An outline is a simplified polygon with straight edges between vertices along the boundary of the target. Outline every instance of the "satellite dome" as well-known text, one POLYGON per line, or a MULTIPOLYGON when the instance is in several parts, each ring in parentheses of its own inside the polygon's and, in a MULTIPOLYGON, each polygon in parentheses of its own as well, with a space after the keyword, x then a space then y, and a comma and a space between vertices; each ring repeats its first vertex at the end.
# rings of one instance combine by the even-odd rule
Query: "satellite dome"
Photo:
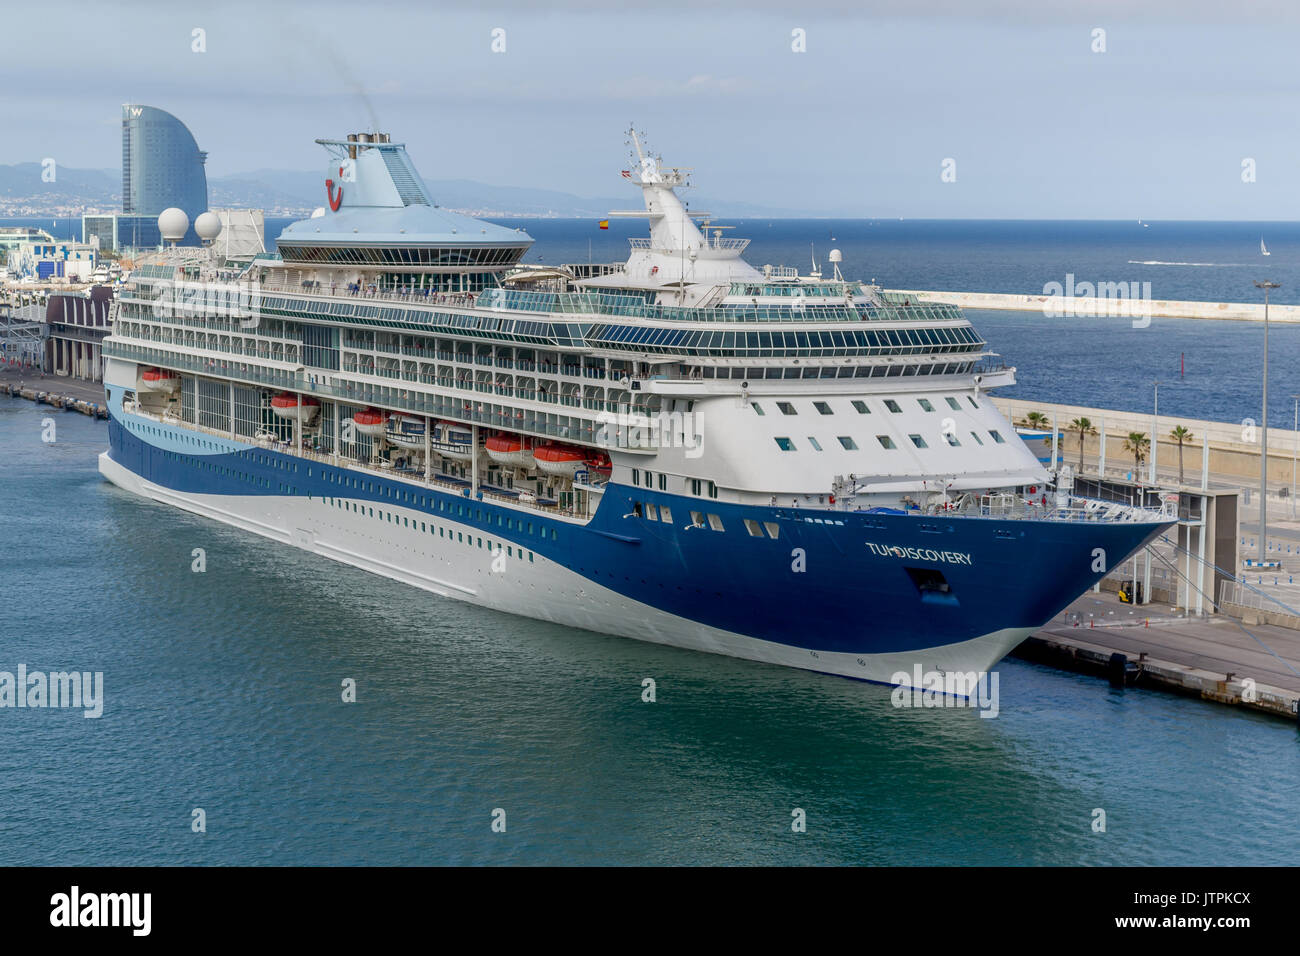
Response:
POLYGON ((310 218, 313 219, 320 218, 324 216, 326 212, 325 207, 317 207, 312 211, 310 218))
POLYGON ((186 213, 178 208, 173 207, 165 210, 158 216, 158 224, 163 240, 169 242, 178 242, 184 239, 189 227, 189 219, 186 213))
POLYGON ((195 231, 199 238, 206 242, 210 242, 219 236, 223 227, 220 219, 214 212, 207 211, 196 217, 194 224, 195 231))
POLYGON ((829 261, 832 263, 838 263, 842 261, 842 255, 841 251, 834 247, 829 253, 829 261))

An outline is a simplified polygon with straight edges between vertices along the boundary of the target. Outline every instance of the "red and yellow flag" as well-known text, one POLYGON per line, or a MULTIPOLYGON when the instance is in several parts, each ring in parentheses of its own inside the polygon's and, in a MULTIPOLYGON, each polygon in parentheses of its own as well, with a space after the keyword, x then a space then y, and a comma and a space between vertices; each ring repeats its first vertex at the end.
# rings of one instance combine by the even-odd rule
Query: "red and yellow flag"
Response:
POLYGON ((600 220, 598 224, 600 229, 609 229, 609 220, 600 220))

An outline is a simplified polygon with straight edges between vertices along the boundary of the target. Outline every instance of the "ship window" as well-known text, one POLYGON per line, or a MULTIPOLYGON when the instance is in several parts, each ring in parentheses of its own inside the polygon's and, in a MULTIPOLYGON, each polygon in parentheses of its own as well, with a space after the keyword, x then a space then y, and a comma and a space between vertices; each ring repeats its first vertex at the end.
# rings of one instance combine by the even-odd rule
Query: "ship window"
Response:
POLYGON ((528 553, 528 558, 529 562, 533 562, 534 560, 534 554, 531 550, 528 553))
POLYGON ((649 487, 653 487, 653 473, 649 471, 646 471, 645 476, 645 486, 649 488, 649 487))
POLYGON ((633 506, 632 515, 636 517, 642 517, 642 506, 641 502, 633 502, 633 506))
POLYGON ((633 468, 632 471, 632 481, 634 485, 640 485, 640 470, 633 468))
POLYGON ((792 404, 788 402, 778 402, 778 409, 785 415, 792 416, 798 413, 792 404))
POLYGON ((958 402, 955 398, 951 396, 947 396, 946 401, 950 408, 954 410, 959 410, 960 406, 958 402))
POLYGON ((667 485, 666 474, 660 473, 658 477, 658 482, 659 490, 666 490, 667 485))
POLYGON ((968 395, 967 398, 972 407, 978 408, 980 407, 973 397, 968 395))
POLYGON ((690 479, 691 493, 697 496, 701 494, 701 481, 698 479, 690 479))
POLYGON ((955 447, 960 447, 960 443, 955 434, 951 432, 945 432, 944 436, 949 445, 955 447))
POLYGON ((848 436, 839 436, 838 440, 843 448, 846 450, 857 450, 858 447, 852 438, 848 436))
POLYGON ((928 399, 922 398, 917 400, 923 411, 929 412, 933 412, 934 408, 928 399))
POLYGON ((660 508, 660 520, 666 523, 671 523, 672 519, 671 511, 669 507, 663 504, 660 508))
POLYGON ((910 434, 909 437, 917 449, 923 449, 929 447, 922 436, 918 434, 910 434))
POLYGON ((711 529, 717 531, 723 531, 725 530, 722 522, 719 516, 715 514, 708 514, 708 522, 711 529))
POLYGON ((751 405, 757 415, 761 416, 765 416, 765 413, 760 405, 756 402, 751 402, 751 405))
POLYGON ((852 405, 857 412, 861 414, 869 414, 870 410, 865 401, 859 400, 853 400, 852 405))
POLYGON ((751 519, 744 519, 744 524, 749 534, 754 537, 763 537, 763 532, 759 523, 751 519))
POLYGON ((891 437, 884 435, 879 435, 877 438, 882 447, 886 449, 893 449, 896 447, 891 437))
MULTIPOLYGON (((775 440, 779 448, 783 451, 795 451, 795 446, 791 439, 787 437, 777 437, 775 440)), ((698 490, 696 492, 698 495, 698 490)))
POLYGON ((993 438, 994 442, 1000 444, 1005 443, 1005 439, 1001 436, 999 432, 995 430, 990 430, 989 433, 992 438, 993 438))
POLYGON ((829 404, 823 401, 814 402, 814 406, 819 413, 823 415, 829 415, 833 414, 833 411, 829 405, 829 404))
POLYGON ((649 520, 658 520, 658 511, 657 506, 653 503, 646 503, 645 505, 646 515, 649 520))
POLYGON ((889 399, 885 399, 885 405, 889 411, 895 413, 901 413, 901 408, 895 400, 889 399))
POLYGON ((970 432, 971 437, 975 440, 977 444, 982 446, 983 442, 975 431, 970 432))
POLYGON ((779 525, 774 522, 764 522, 764 527, 769 537, 774 540, 779 537, 779 525))
POLYGON ((718 496, 718 492, 716 484, 711 481, 708 484, 708 492, 710 497, 716 499, 718 496))
POLYGON ((692 525, 697 528, 704 526, 704 517, 703 513, 696 511, 691 511, 690 513, 692 525))
POLYGON ((809 435, 808 440, 813 449, 817 451, 823 451, 818 441, 813 437, 809 435))

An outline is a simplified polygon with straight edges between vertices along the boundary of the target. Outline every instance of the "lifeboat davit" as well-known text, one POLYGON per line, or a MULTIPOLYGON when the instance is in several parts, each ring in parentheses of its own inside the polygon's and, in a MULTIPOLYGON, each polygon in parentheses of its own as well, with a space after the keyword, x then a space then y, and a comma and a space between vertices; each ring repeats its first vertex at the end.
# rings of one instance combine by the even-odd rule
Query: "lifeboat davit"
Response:
POLYGON ((488 438, 485 445, 486 453, 493 461, 512 467, 532 469, 535 465, 533 439, 507 433, 501 433, 488 438))
POLYGON ((544 444, 534 449, 534 460, 538 469, 547 474, 571 478, 579 471, 585 469, 588 452, 578 448, 555 444, 544 444))
POLYGON ((472 461, 472 432, 471 427, 444 421, 440 421, 436 423, 430 445, 431 449, 445 458, 461 461, 472 461))
POLYGON ((388 421, 386 435, 388 442, 403 448, 423 450, 425 443, 425 435, 426 431, 425 420, 421 417, 409 415, 393 415, 388 421))
POLYGON ((151 367, 141 373, 139 379, 139 386, 140 390, 174 392, 181 388, 181 377, 176 373, 155 367, 151 367))
POLYGON ((386 429, 387 415, 371 407, 367 407, 353 415, 352 420, 355 430, 359 433, 375 437, 383 436, 386 429))
POLYGON ((271 410, 279 417, 291 420, 300 420, 303 425, 309 424, 316 419, 320 412, 320 401, 310 396, 298 396, 284 392, 271 398, 271 410))

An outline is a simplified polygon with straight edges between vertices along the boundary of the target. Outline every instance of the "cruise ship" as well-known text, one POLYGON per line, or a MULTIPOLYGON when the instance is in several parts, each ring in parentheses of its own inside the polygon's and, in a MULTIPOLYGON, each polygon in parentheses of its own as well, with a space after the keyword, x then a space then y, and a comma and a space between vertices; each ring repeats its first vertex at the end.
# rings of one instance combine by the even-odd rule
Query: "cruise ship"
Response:
MULTIPOLYGON (((111 333, 104 345, 111 440, 99 463, 106 479, 137 494, 453 599, 592 631, 890 684, 903 672, 982 673, 1172 521, 1159 513, 1077 499, 1055 484, 988 396, 1015 379, 956 307, 921 303, 843 277, 834 251, 829 275, 747 263, 746 243, 682 204, 688 171, 666 165, 631 131, 625 185, 640 192, 644 208, 609 214, 645 219, 649 235, 633 239, 626 262, 547 268, 522 264, 532 240, 525 232, 454 213, 436 205, 403 145, 378 132, 327 140, 326 207, 283 230, 274 253, 227 261, 215 247, 163 249, 142 258, 115 301, 111 333)), ((206 241, 219 229, 203 214, 194 227, 206 241)), ((166 223, 159 219, 164 237, 184 235, 188 223, 166 223)))

